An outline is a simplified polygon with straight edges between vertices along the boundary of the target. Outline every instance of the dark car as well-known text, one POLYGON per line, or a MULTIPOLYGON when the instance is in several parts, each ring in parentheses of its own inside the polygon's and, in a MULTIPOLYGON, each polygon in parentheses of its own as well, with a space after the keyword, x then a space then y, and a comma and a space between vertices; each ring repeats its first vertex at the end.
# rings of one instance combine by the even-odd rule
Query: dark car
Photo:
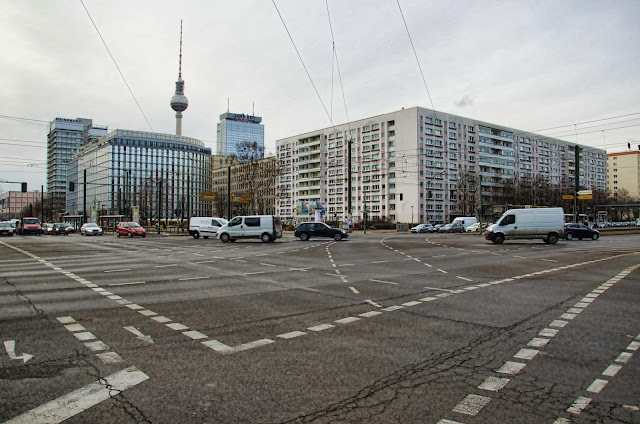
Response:
POLYGON ((429 232, 431 233, 435 232, 439 232, 440 228, 444 227, 446 225, 441 223, 439 224, 437 224, 430 229, 429 232))
POLYGON ((578 238, 580 241, 584 238, 588 238, 596 241, 599 237, 599 231, 591 228, 583 224, 577 223, 567 223, 564 228, 564 236, 566 240, 571 240, 574 238, 578 238))
POLYGON ((12 227, 10 223, 6 222, 0 222, 0 236, 5 235, 9 237, 13 236, 14 232, 12 227))
POLYGON ((52 234, 57 235, 67 235, 69 234, 68 229, 68 225, 65 223, 54 223, 53 225, 52 234))
POLYGON ((116 233, 117 237, 126 236, 130 237, 137 236, 146 237, 146 233, 145 229, 136 222, 119 222, 116 228, 116 233))
POLYGON ((333 228, 321 222, 306 222, 298 225, 295 229, 294 235, 304 241, 308 240, 313 237, 330 237, 337 241, 348 237, 348 233, 344 229, 333 228))

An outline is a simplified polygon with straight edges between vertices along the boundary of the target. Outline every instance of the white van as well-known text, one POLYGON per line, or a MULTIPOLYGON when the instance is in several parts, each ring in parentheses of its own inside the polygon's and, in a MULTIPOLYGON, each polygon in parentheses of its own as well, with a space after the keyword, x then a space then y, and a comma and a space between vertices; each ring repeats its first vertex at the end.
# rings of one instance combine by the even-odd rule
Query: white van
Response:
POLYGON ((541 239, 548 244, 555 244, 563 234, 565 221, 563 208, 529 208, 527 209, 511 209, 506 211, 495 224, 488 227, 486 234, 486 239, 492 241, 497 244, 501 244, 506 239, 541 239))
POLYGON ((189 234, 195 238, 193 239, 197 239, 201 236, 206 239, 210 237, 210 236, 215 237, 219 228, 226 224, 228 222, 225 218, 209 217, 191 217, 189 223, 189 234))
POLYGON ((476 218, 477 217, 458 217, 453 220, 452 223, 453 224, 459 223, 463 224, 465 232, 467 228, 467 227, 478 222, 476 218))
POLYGON ((282 227, 281 220, 277 217, 273 215, 256 215, 252 216, 239 216, 235 217, 217 231, 217 238, 224 242, 234 241, 244 238, 253 238, 260 239, 264 242, 273 242, 278 238, 282 238, 282 227))

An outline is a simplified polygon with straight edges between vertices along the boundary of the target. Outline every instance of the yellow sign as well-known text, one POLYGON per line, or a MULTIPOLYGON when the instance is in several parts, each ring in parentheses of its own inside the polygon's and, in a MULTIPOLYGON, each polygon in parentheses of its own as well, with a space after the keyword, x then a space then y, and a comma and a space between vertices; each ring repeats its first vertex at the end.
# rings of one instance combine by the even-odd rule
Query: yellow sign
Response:
POLYGON ((586 195, 578 195, 577 198, 583 200, 591 200, 593 196, 590 194, 586 195))
POLYGON ((562 196, 563 200, 570 200, 574 199, 574 196, 572 195, 564 195, 562 196))
POLYGON ((233 192, 231 197, 231 201, 234 202, 250 202, 251 198, 247 192, 233 192))
POLYGON ((210 191, 201 191, 200 194, 200 200, 203 201, 216 201, 217 193, 218 192, 210 191))

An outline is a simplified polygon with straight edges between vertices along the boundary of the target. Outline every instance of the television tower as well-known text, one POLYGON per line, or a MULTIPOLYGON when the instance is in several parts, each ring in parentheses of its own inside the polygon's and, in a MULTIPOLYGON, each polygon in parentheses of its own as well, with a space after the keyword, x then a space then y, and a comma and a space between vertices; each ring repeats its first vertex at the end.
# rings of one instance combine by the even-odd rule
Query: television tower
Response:
POLYGON ((176 111, 176 135, 182 135, 182 112, 186 110, 188 106, 188 100, 184 93, 184 82, 181 76, 182 52, 182 20, 181 20, 180 43, 179 66, 179 73, 174 96, 171 98, 170 105, 173 110, 176 111))

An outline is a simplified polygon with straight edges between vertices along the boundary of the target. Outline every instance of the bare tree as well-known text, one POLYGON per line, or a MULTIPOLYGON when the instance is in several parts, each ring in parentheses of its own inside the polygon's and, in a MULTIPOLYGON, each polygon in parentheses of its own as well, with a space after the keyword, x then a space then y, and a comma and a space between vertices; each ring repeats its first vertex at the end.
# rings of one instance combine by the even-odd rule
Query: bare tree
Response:
POLYGON ((276 190, 276 180, 280 173, 280 169, 274 156, 263 158, 264 154, 264 149, 255 142, 246 141, 241 143, 237 146, 237 159, 238 165, 234 166, 232 178, 233 191, 245 192, 251 200, 246 204, 240 203, 233 204, 235 209, 247 213, 270 214, 275 212, 276 190))

